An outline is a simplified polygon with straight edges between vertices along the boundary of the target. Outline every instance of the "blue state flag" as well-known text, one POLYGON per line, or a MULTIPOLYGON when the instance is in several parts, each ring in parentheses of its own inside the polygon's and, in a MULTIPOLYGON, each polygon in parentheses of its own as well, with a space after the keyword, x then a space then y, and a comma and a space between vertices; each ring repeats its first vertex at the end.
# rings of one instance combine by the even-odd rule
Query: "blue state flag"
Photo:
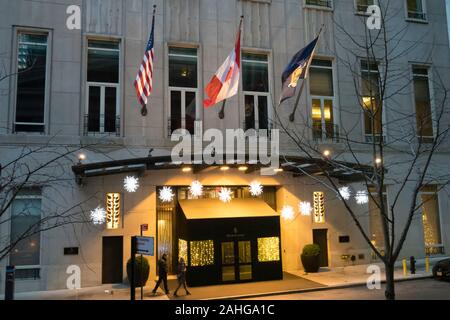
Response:
POLYGON ((312 42, 302 49, 296 53, 290 62, 287 66, 282 75, 282 92, 280 97, 279 104, 295 95, 296 89, 300 79, 305 79, 308 73, 308 69, 312 59, 313 54, 319 38, 318 35, 312 42))

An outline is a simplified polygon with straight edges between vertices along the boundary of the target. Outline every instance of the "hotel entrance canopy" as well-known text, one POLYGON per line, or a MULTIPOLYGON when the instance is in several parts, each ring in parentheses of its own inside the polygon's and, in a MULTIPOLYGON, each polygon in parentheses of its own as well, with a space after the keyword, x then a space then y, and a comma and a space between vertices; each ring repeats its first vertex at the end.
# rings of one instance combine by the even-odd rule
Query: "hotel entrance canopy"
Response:
MULTIPOLYGON (((268 165, 250 163, 248 155, 247 154, 245 163, 239 163, 236 159, 235 163, 225 162, 226 156, 223 156, 224 164, 207 164, 203 162, 197 163, 193 154, 191 163, 179 163, 173 162, 171 156, 166 156, 152 156, 140 158, 134 158, 83 164, 79 163, 71 167, 75 175, 77 183, 80 185, 85 178, 127 173, 131 172, 136 173, 142 173, 147 170, 159 170, 178 169, 186 167, 190 167, 193 173, 199 173, 204 170, 211 167, 219 167, 225 164, 231 168, 245 165, 249 169, 245 173, 251 173, 262 168, 268 168, 268 165)), ((329 176, 343 181, 350 182, 360 181, 364 179, 364 175, 373 173, 373 167, 365 165, 339 161, 331 161, 327 159, 295 156, 280 155, 280 167, 283 171, 292 173, 294 177, 299 177, 307 175, 322 175, 326 172, 329 176)))
POLYGON ((183 212, 187 220, 202 219, 238 218, 261 217, 275 217, 280 215, 274 210, 262 199, 249 199, 237 198, 228 203, 225 203, 217 199, 180 200, 179 203, 183 212))

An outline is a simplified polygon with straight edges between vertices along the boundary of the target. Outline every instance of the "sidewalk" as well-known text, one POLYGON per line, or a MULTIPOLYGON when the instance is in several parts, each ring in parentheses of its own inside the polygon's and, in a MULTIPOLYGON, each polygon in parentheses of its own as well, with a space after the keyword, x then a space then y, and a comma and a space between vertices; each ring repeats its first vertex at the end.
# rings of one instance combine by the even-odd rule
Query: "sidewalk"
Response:
MULTIPOLYGON (((291 293, 309 292, 365 285, 370 275, 367 271, 368 265, 357 265, 331 269, 322 267, 319 273, 306 273, 301 270, 293 270, 284 273, 283 280, 218 285, 189 288, 191 296, 184 296, 184 290, 180 290, 178 299, 172 296, 177 284, 176 280, 169 279, 170 296, 165 295, 160 288, 156 297, 151 294, 153 283, 144 288, 144 300, 185 300, 235 299, 291 293)), ((23 293, 16 293, 15 298, 19 300, 130 300, 129 286, 125 285, 104 285, 96 287, 84 288, 77 290, 61 290, 23 293)), ((400 262, 395 266, 395 281, 403 281, 427 278, 432 276, 431 271, 433 263, 444 258, 439 258, 430 260, 430 272, 425 272, 425 260, 418 260, 416 274, 412 274, 403 275, 403 269, 400 262)), ((377 263, 382 271, 381 278, 385 281, 383 264, 377 263)), ((139 287, 136 291, 136 300, 140 300, 140 290, 139 287)), ((0 299, 4 298, 0 294, 0 299)))

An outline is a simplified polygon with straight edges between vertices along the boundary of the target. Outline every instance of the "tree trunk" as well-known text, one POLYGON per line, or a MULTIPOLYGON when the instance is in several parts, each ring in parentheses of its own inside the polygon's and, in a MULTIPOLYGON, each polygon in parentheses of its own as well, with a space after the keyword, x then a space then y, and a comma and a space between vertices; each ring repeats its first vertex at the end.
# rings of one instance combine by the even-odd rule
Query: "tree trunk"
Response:
POLYGON ((386 262, 388 263, 385 263, 386 286, 385 291, 385 296, 387 300, 395 300, 395 292, 394 271, 394 263, 390 262, 386 262))

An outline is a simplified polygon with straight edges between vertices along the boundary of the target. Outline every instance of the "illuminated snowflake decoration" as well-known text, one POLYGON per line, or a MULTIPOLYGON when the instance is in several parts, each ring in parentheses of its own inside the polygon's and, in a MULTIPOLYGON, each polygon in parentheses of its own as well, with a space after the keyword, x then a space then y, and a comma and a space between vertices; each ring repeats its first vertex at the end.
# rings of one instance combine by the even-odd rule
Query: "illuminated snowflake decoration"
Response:
POLYGON ((369 200, 367 191, 358 191, 355 196, 355 201, 356 199, 357 204, 364 205, 362 204, 367 204, 369 200))
POLYGON ((198 181, 193 181, 190 186, 189 189, 190 194, 194 197, 200 197, 203 193, 203 185, 198 181))
POLYGON ((349 200, 351 196, 351 192, 349 187, 348 186, 344 186, 339 189, 339 194, 341 198, 345 200, 349 200))
POLYGON ((90 216, 91 220, 94 225, 100 225, 105 223, 106 219, 106 211, 103 207, 99 206, 93 210, 90 211, 90 216))
POLYGON ((295 215, 295 214, 294 210, 292 206, 285 205, 282 209, 281 212, 281 217, 286 220, 293 220, 295 215))
POLYGON ((226 203, 231 201, 231 189, 229 188, 222 187, 220 190, 220 192, 218 194, 219 199, 223 202, 226 203))
POLYGON ((164 187, 160 190, 159 195, 159 199, 163 202, 170 202, 173 200, 174 196, 174 194, 171 187, 164 187))
POLYGON ((139 179, 133 176, 126 176, 124 180, 124 187, 126 191, 132 193, 136 192, 139 187, 139 179))
POLYGON ((250 183, 249 187, 249 191, 251 195, 255 197, 261 195, 263 192, 263 186, 258 181, 254 181, 250 183))
POLYGON ((306 216, 311 216, 311 214, 313 209, 310 202, 303 202, 303 201, 299 203, 299 210, 301 214, 301 215, 306 216))

